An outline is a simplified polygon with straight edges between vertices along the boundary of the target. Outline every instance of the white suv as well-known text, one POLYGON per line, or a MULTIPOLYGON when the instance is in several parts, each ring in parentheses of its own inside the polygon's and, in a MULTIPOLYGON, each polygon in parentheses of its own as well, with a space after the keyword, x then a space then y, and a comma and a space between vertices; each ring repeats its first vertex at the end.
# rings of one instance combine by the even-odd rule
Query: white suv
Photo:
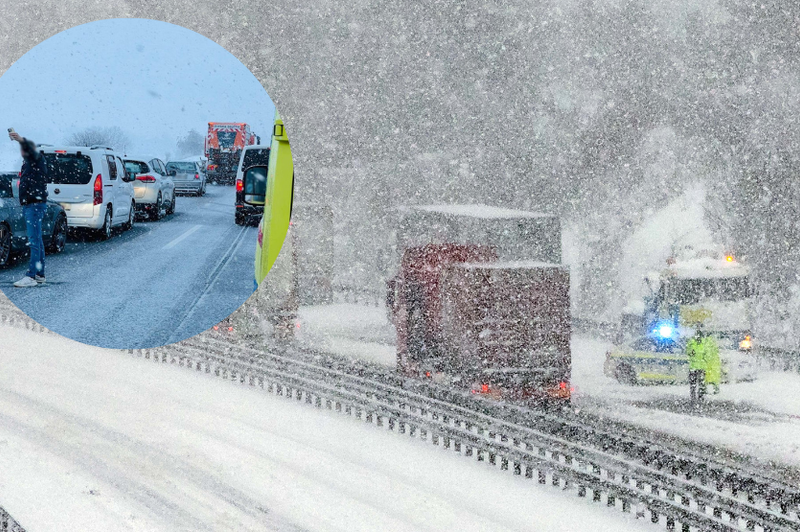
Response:
POLYGON ((122 157, 112 149, 98 146, 88 147, 63 147, 41 146, 41 150, 48 164, 48 199, 59 204, 65 209, 69 226, 75 228, 83 228, 95 230, 103 240, 111 237, 113 226, 122 226, 124 230, 133 226, 135 211, 134 191, 131 176, 126 173, 122 157))

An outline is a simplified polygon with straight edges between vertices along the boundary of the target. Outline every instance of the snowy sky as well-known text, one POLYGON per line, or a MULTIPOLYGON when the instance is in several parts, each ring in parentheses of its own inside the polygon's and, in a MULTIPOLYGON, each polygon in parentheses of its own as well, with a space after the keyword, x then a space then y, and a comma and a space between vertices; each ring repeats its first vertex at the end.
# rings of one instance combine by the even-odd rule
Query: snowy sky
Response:
MULTIPOLYGON (((3 131, 10 127, 40 143, 59 144, 72 133, 90 127, 120 126, 132 140, 131 152, 161 156, 175 151, 175 140, 194 128, 204 135, 209 121, 248 122, 261 137, 271 131, 274 109, 271 99, 258 81, 242 63, 215 42, 182 27, 158 21, 139 19, 112 19, 93 22, 69 29, 39 44, 14 63, 0 79, 0 114, 3 131)), ((16 169, 21 162, 16 144, 7 140, 0 143, 0 170, 16 169)))

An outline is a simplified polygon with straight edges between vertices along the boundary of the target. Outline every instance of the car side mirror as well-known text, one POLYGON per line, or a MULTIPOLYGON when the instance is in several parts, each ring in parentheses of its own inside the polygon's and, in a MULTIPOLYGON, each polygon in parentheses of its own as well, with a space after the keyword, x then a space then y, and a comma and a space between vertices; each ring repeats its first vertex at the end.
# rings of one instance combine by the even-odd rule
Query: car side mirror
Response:
POLYGON ((125 175, 123 179, 127 182, 131 182, 135 181, 136 175, 137 174, 133 171, 126 171, 125 175))
POLYGON ((268 166, 254 166, 249 168, 244 172, 243 181, 244 203, 255 206, 263 206, 266 201, 268 166))

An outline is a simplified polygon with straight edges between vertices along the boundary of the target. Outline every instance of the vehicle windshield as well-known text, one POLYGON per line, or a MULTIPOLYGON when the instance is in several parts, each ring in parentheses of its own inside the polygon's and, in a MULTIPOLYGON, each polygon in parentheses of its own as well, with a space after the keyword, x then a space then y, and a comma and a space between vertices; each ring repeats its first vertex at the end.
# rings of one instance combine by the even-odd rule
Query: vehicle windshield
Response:
POLYGON ((685 346, 683 342, 670 339, 665 340, 652 336, 645 336, 634 341, 630 344, 630 348, 636 351, 653 352, 675 354, 683 354, 685 351, 685 346))
POLYGON ((143 174, 149 172, 149 169, 145 162, 137 161, 125 161, 125 167, 127 172, 133 172, 136 174, 143 174))
POLYGON ((64 154, 60 153, 46 153, 44 156, 48 166, 48 182, 54 184, 87 184, 91 181, 93 174, 93 168, 91 157, 85 154, 69 153, 64 154))
POLYGON ((174 170, 179 173, 195 173, 196 169, 195 164, 190 162, 170 162, 166 164, 166 169, 169 171, 174 170))
POLYGON ((251 149, 245 151, 243 161, 242 168, 245 169, 254 166, 268 166, 270 150, 268 147, 263 149, 251 149))
POLYGON ((731 277, 727 278, 674 279, 670 281, 670 294, 675 303, 683 305, 697 304, 703 301, 711 300, 731 302, 743 300, 751 296, 751 290, 747 277, 731 277))

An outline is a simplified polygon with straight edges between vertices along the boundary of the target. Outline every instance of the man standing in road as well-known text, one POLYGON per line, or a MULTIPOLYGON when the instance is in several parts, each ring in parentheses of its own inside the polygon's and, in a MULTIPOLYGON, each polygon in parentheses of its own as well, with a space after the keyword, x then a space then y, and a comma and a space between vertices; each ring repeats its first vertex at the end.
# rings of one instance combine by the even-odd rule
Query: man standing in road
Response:
POLYGON ((705 349, 705 336, 699 325, 694 336, 688 341, 686 349, 689 362, 689 372, 690 398, 692 403, 697 405, 702 401, 706 391, 706 372, 705 349))
POLYGON ((14 287, 32 287, 45 283, 44 263, 45 250, 44 246, 42 222, 46 211, 47 191, 47 166, 44 156, 38 151, 34 142, 21 136, 10 128, 9 137, 13 140, 19 142, 23 162, 20 175, 19 190, 19 200, 25 216, 28 242, 30 249, 30 259, 29 268, 26 276, 14 283, 14 287))

